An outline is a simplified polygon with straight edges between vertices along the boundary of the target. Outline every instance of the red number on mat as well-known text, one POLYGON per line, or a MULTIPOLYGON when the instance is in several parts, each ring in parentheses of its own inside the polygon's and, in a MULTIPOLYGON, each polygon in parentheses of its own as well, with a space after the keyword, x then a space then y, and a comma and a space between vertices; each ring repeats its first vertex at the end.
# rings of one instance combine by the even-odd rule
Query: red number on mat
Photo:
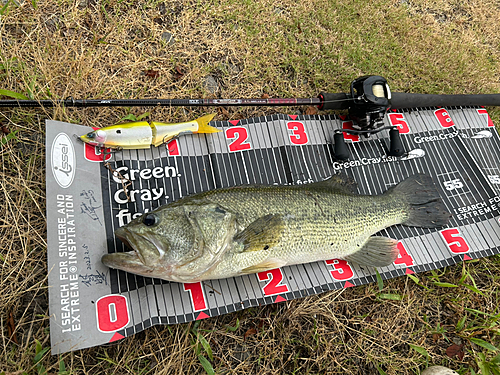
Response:
POLYGON ((108 295, 98 299, 96 303, 96 310, 98 330, 102 332, 113 332, 121 329, 127 326, 129 322, 129 317, 128 306, 126 297, 119 295, 108 295))
POLYGON ((490 127, 494 127, 494 124, 489 115, 486 109, 477 109, 478 114, 481 115, 486 115, 487 119, 487 126, 490 127))
POLYGON ((400 134, 404 134, 409 133, 409 127, 405 119, 404 114, 400 113, 392 113, 388 115, 391 125, 397 126, 400 134))
POLYGON ((439 122, 440 122, 441 126, 447 128, 455 125, 448 112, 443 108, 442 108, 435 111, 434 112, 435 115, 439 122))
POLYGON ((307 144, 308 142, 308 137, 303 123, 299 122, 289 122, 288 121, 287 126, 289 130, 292 130, 292 134, 288 135, 290 136, 290 140, 292 144, 299 145, 307 144))
POLYGON ((336 259, 332 259, 330 260, 325 260, 326 264, 330 264, 333 265, 334 270, 330 270, 331 275, 335 280, 344 281, 342 280, 347 280, 353 277, 353 273, 352 269, 346 260, 336 259))
POLYGON ((233 152, 245 150, 252 148, 251 143, 247 142, 248 134, 247 129, 243 127, 231 127, 226 130, 226 138, 231 139, 236 138, 229 146, 229 151, 233 152))
MULTIPOLYGON (((101 148, 89 145, 90 144, 85 144, 84 147, 84 156, 86 160, 93 162, 103 162, 104 156, 102 155, 104 155, 101 148)), ((108 149, 105 151, 107 152, 106 157, 106 161, 110 160, 112 156, 110 152, 112 150, 108 149)))
POLYGON ((397 259, 393 262, 397 265, 401 264, 405 264, 406 266, 410 266, 414 264, 413 258, 408 254, 403 244, 399 241, 397 245, 399 252, 397 259))
POLYGON ((206 299, 200 281, 195 283, 184 283, 184 291, 189 292, 192 304, 195 311, 206 310, 206 299))
POLYGON ((167 144, 168 154, 171 156, 178 156, 180 155, 178 143, 176 138, 167 144))
POLYGON ((268 296, 288 292, 289 290, 287 285, 281 283, 283 279, 283 275, 280 268, 270 270, 258 273, 258 277, 260 281, 264 281, 271 280, 263 287, 264 295, 268 296))
MULTIPOLYGON (((343 132, 345 141, 346 140, 350 140, 353 142, 359 142, 360 138, 359 139, 359 135, 356 135, 343 132)), ((348 129, 353 130, 353 122, 351 121, 343 121, 342 124, 342 129, 348 129)))
POLYGON ((445 240, 451 252, 456 253, 464 253, 469 251, 469 247, 465 240, 461 235, 461 234, 457 228, 452 228, 439 231, 445 240))

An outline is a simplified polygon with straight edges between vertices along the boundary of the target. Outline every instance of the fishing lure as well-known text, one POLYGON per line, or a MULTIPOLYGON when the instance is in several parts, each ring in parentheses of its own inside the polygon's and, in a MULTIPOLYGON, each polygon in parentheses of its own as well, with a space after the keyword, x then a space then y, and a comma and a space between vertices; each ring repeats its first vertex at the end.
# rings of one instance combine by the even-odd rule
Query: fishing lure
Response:
POLYGON ((207 124, 214 118, 215 114, 209 114, 192 121, 188 122, 170 124, 158 122, 134 122, 115 125, 98 129, 79 137, 83 142, 98 147, 102 147, 114 149, 146 149, 153 145, 157 147, 181 135, 188 134, 221 132, 221 130, 207 124))

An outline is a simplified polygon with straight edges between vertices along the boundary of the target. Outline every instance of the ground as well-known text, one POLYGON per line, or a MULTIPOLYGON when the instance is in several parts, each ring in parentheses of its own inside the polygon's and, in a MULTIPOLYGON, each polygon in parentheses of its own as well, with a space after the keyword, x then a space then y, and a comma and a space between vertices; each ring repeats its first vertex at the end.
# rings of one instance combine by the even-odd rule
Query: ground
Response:
MULTIPOLYGON (((355 1, 313 0, 295 1, 247 0, 204 1, 100 0, 11 0, 0 7, 0 78, 3 97, 54 98, 184 98, 315 97, 320 91, 344 92, 351 80, 367 73, 386 76, 393 90, 402 92, 463 94, 500 92, 500 4, 493 0, 457 1, 395 0, 355 1)), ((74 109, 57 107, 45 109, 2 109, 1 168, 0 303, 0 373, 147 374, 197 373, 238 374, 416 374, 430 364, 447 365, 462 374, 499 374, 499 303, 500 257, 496 256, 410 277, 406 277, 239 312, 194 323, 171 326, 157 326, 113 344, 55 356, 50 356, 46 244, 44 119, 52 119, 92 126, 103 126, 148 113, 144 120, 174 122, 195 118, 209 109, 169 108, 120 108, 74 109)), ((218 108, 217 120, 237 119, 273 113, 315 112, 313 108, 218 108)), ((500 110, 491 108, 489 112, 497 127, 500 122, 500 110)))

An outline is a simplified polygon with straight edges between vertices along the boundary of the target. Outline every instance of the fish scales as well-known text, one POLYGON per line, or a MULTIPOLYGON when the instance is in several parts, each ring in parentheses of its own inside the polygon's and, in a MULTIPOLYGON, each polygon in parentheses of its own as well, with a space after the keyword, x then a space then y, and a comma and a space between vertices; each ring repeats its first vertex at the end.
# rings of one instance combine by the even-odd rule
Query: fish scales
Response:
POLYGON ((363 265, 379 267, 392 263, 398 255, 397 240, 373 235, 383 229, 396 224, 433 228, 446 225, 450 216, 440 199, 439 193, 429 176, 420 174, 410 177, 381 195, 358 195, 351 191, 352 183, 344 176, 336 175, 322 182, 297 186, 244 186, 219 189, 190 196, 145 214, 114 233, 135 251, 109 254, 102 258, 103 263, 111 267, 151 277, 158 277, 173 281, 188 282, 221 278, 259 272, 287 265, 337 258, 344 259, 363 265))
POLYGON ((285 229, 279 244, 267 252, 292 261, 299 259, 296 249, 302 249, 306 257, 337 257, 351 253, 354 248, 360 248, 372 234, 394 224, 402 222, 407 216, 407 207, 395 196, 368 196, 340 194, 336 191, 320 190, 309 190, 306 184, 301 186, 265 187, 260 186, 217 190, 205 193, 206 199, 240 215, 245 227, 260 217, 270 214, 282 214, 285 222, 285 229))

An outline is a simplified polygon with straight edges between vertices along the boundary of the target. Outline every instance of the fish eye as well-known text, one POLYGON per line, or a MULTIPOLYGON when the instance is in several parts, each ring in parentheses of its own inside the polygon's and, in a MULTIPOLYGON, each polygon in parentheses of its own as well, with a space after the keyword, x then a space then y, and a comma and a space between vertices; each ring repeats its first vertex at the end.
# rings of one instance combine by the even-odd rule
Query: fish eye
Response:
POLYGON ((96 135, 95 132, 90 132, 85 136, 90 139, 95 138, 96 135))
POLYGON ((155 214, 149 213, 150 214, 146 214, 143 219, 143 224, 147 226, 151 226, 155 224, 156 224, 157 218, 155 214))

